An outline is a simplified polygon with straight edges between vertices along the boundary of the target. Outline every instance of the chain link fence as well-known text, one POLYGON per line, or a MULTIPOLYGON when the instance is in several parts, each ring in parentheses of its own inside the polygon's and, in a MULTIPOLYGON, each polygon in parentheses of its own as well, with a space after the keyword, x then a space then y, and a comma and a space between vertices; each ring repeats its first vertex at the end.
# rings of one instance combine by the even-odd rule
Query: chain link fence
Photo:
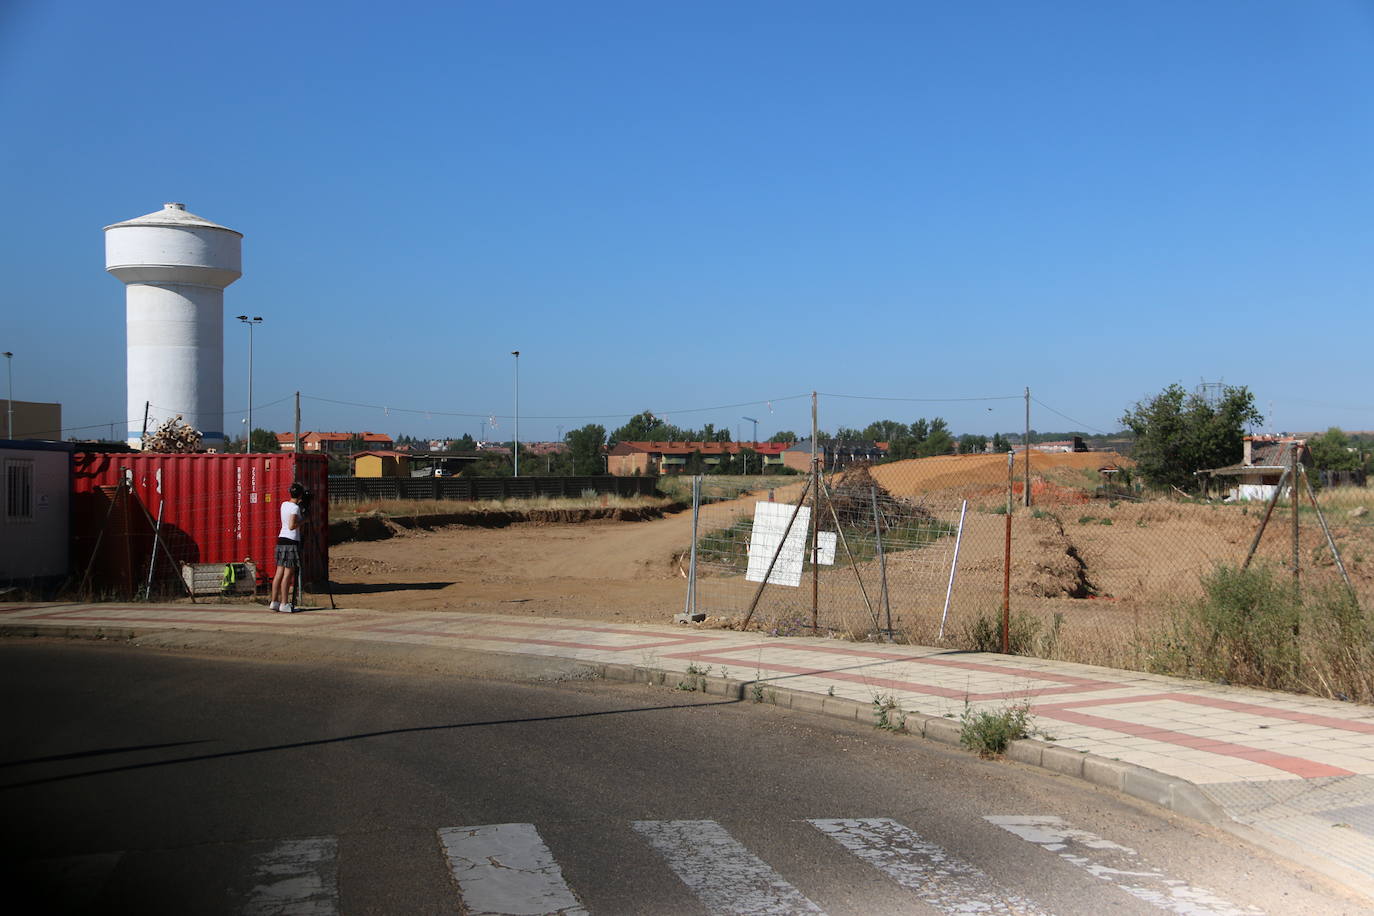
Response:
POLYGON ((1164 635, 1182 604, 1203 596, 1204 580, 1220 566, 1256 565, 1273 571, 1276 581, 1290 581, 1295 567, 1304 594, 1334 589, 1353 594, 1366 611, 1374 596, 1374 498, 1364 486, 1317 486, 1313 496, 1301 485, 1295 529, 1291 486, 1285 481, 1272 508, 1262 499, 1242 500, 1233 491, 1208 500, 1148 490, 1132 477, 1130 459, 1114 452, 1016 452, 1010 469, 1007 454, 950 455, 851 467, 820 476, 819 496, 808 476, 768 494, 699 505, 695 574, 689 587, 687 611, 727 618, 778 635, 819 632, 859 639, 886 639, 953 648, 999 650, 1005 604, 1009 648, 1018 653, 1130 668, 1148 667, 1146 656, 1164 635), (787 544, 779 550, 781 534, 795 511, 787 544))

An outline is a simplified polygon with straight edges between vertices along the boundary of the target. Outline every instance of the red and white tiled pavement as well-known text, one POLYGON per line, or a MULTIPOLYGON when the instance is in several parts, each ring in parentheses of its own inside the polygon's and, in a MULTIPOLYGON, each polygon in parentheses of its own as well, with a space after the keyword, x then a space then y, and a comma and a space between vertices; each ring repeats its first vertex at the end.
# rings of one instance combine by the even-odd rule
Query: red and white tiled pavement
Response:
POLYGON ((754 634, 671 625, 623 625, 450 612, 385 612, 327 609, 282 616, 257 605, 0 604, 0 633, 63 632, 138 634, 170 629, 258 632, 551 656, 685 673, 690 664, 708 675, 871 704, 876 696, 890 697, 904 712, 957 720, 966 708, 995 710, 1028 702, 1038 733, 1060 750, 1132 765, 1197 788, 1233 820, 1374 880, 1374 708, 1329 700, 1046 660, 910 646, 853 643, 823 638, 768 638, 754 634))

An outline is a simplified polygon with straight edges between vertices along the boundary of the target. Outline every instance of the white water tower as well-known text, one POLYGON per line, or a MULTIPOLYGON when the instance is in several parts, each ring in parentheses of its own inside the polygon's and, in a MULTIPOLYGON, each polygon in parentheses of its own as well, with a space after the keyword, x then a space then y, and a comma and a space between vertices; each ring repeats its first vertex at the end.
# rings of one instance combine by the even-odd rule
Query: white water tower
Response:
POLYGON ((225 440, 223 396, 223 289, 241 276, 241 234, 188 212, 182 203, 167 203, 160 211, 105 227, 107 270, 126 285, 128 444, 140 448, 145 403, 149 404, 147 428, 150 432, 167 418, 178 416, 204 434, 203 446, 220 448, 225 440))

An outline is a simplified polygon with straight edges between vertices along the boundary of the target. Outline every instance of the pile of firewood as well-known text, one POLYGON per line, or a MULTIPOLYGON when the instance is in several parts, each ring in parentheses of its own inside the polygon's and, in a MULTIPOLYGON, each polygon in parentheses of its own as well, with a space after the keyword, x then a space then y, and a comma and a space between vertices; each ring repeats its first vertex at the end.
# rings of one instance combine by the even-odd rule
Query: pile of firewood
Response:
POLYGON ((142 446, 143 451, 159 453, 188 453, 201 451, 202 433, 183 421, 179 415, 163 422, 154 432, 144 439, 142 446))

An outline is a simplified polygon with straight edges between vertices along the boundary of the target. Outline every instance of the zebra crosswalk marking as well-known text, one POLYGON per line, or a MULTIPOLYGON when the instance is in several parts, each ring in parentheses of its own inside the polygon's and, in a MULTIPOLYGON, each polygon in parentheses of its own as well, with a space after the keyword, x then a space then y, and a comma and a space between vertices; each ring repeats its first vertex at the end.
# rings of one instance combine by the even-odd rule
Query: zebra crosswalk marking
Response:
POLYGON ((945 913, 1012 914, 1016 916, 1031 916, 1042 912, 1031 901, 998 888, 987 875, 975 866, 950 854, 891 818, 858 818, 854 819, 810 819, 810 823, 865 862, 914 892, 922 902, 945 913))
POLYGON ((548 913, 563 916, 586 916, 586 911, 566 883, 558 865, 533 824, 513 823, 479 826, 442 828, 438 832, 451 872, 458 883, 465 907, 471 916, 543 916, 548 913))
POLYGON ((796 914, 824 914, 820 908, 737 841, 717 822, 709 820, 682 820, 678 821, 635 821, 632 826, 666 860, 670 867, 695 894, 710 913, 727 916, 792 916, 796 914))
POLYGON ((337 839, 331 835, 286 840, 267 852, 254 856, 252 863, 254 886, 240 912, 248 916, 275 916, 280 913, 295 916, 334 916, 338 911, 337 866, 337 839))
POLYGON ((1093 875, 1154 906, 1184 916, 1262 916, 1262 910, 1236 905, 1203 889, 1194 887, 1143 863, 1137 851, 1071 826, 1056 816, 985 816, 985 820, 1044 848, 1093 875))

